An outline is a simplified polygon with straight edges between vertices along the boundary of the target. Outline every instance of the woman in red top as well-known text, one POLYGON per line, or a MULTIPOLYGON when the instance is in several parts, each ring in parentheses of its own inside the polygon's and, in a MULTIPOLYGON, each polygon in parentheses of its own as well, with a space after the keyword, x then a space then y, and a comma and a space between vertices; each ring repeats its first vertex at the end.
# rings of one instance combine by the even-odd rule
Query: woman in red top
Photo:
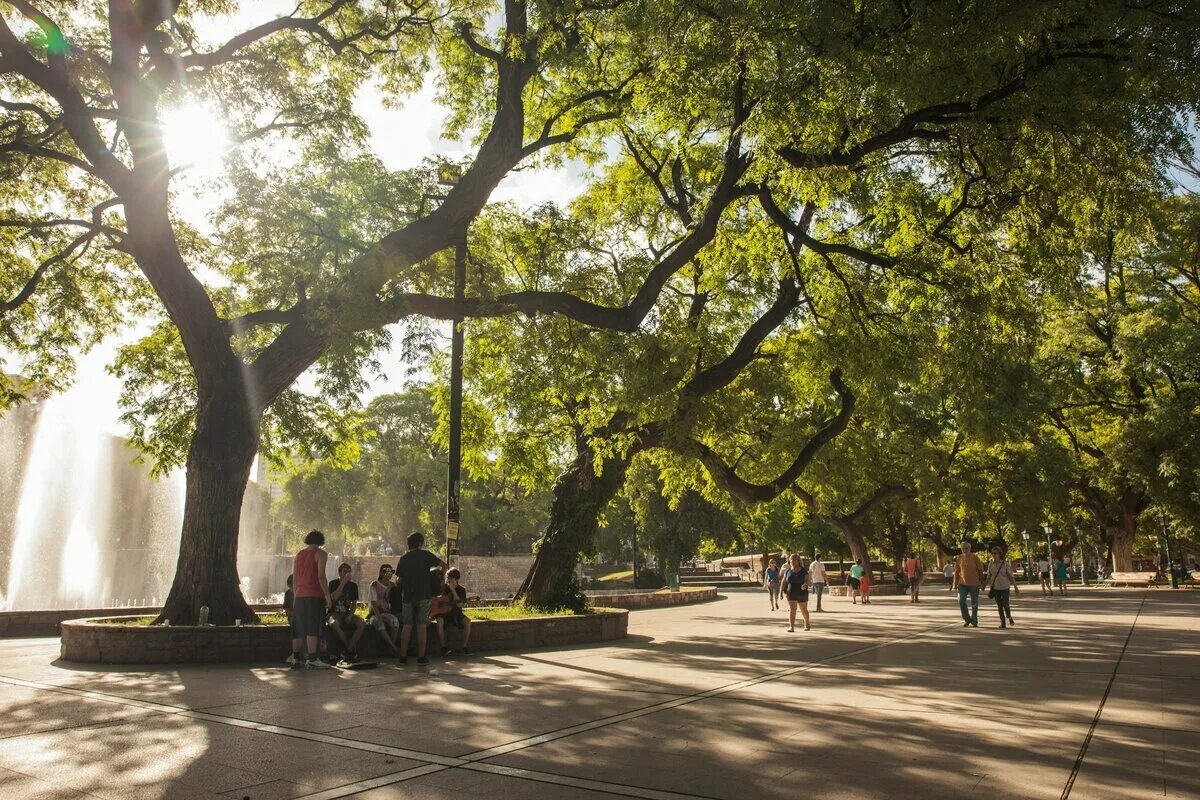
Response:
POLYGON ((328 554, 323 548, 325 537, 320 530, 312 530, 305 538, 306 547, 295 555, 293 567, 293 580, 294 600, 292 620, 293 634, 293 668, 326 669, 331 667, 318 659, 318 640, 326 608, 333 608, 328 588, 324 579, 328 554), (307 661, 301 655, 302 644, 306 645, 307 661))

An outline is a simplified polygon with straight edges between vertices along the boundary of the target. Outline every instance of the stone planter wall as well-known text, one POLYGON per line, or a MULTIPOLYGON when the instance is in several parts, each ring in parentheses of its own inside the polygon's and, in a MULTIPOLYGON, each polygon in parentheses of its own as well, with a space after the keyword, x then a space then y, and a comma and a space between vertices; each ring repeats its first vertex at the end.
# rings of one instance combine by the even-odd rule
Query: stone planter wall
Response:
POLYGON ((683 588, 677 591, 605 593, 589 594, 589 598, 606 606, 631 610, 651 609, 718 600, 717 588, 711 586, 683 588))
MULTIPOLYGON (((214 627, 178 626, 170 627, 116 624, 117 617, 65 620, 61 625, 61 656, 63 660, 82 663, 137 664, 281 662, 290 651, 291 632, 285 625, 258 625, 214 627)), ((474 623, 470 642, 471 650, 481 652, 514 649, 528 649, 610 641, 627 636, 628 614, 626 610, 605 608, 586 615, 567 617, 538 617, 508 620, 481 620, 474 623)), ((373 657, 386 654, 386 648, 374 629, 368 629, 360 642, 359 651, 364 656, 373 657)), ((452 628, 447 628, 448 645, 455 647, 461 643, 461 633, 452 628)), ((429 630, 429 652, 436 652, 436 634, 429 630)))
MULTIPOLYGON (((15 611, 0 612, 0 638, 31 637, 55 637, 60 635, 60 625, 63 621, 77 619, 119 615, 126 616, 151 616, 160 613, 161 607, 110 607, 90 609, 15 611)), ((257 612, 277 611, 281 609, 281 604, 256 605, 251 607, 257 612)))

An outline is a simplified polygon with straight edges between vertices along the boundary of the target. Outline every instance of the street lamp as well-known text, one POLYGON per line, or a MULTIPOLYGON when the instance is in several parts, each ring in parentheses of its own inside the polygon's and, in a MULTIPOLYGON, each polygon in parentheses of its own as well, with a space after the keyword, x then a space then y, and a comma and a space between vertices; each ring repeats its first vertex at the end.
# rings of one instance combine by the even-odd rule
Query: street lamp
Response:
POLYGON ((1178 577, 1172 561, 1171 555, 1169 535, 1169 527, 1165 515, 1160 510, 1160 522, 1164 544, 1166 552, 1167 567, 1171 588, 1178 589, 1178 577))
POLYGON ((1026 565, 1026 572, 1027 580, 1030 584, 1034 582, 1033 573, 1033 565, 1030 550, 1030 537, 1027 530, 1022 530, 1021 535, 1024 541, 1024 549, 1026 565))
POLYGON ((1053 563, 1053 555, 1050 537, 1053 531, 1053 527, 1048 523, 1043 525, 1046 538, 1047 550, 1047 560, 1053 563))

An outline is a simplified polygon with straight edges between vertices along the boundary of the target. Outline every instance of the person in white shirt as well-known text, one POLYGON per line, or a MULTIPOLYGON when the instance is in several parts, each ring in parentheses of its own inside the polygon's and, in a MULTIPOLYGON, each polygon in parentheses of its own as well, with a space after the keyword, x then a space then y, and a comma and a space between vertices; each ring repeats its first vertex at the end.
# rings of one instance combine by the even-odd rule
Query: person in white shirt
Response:
POLYGON ((1041 584, 1041 587, 1043 596, 1049 595, 1053 596, 1053 590, 1050 583, 1051 577, 1051 563, 1045 558, 1040 558, 1037 563, 1037 568, 1041 584))
POLYGON ((1010 563, 1003 555, 1002 549, 998 546, 994 546, 991 550, 992 560, 988 565, 987 572, 987 581, 989 588, 989 596, 995 600, 1000 618, 1000 628, 1005 628, 1014 624, 1010 607, 1010 591, 1020 593, 1010 563))
POLYGON ((953 582, 954 570, 953 559, 947 561, 943 569, 943 574, 946 579, 948 587, 948 591, 954 592, 954 586, 953 582))
POLYGON ((816 612, 822 612, 821 599, 827 584, 827 575, 825 566, 821 559, 821 555, 818 553, 814 555, 813 560, 809 567, 809 580, 816 597, 816 612))

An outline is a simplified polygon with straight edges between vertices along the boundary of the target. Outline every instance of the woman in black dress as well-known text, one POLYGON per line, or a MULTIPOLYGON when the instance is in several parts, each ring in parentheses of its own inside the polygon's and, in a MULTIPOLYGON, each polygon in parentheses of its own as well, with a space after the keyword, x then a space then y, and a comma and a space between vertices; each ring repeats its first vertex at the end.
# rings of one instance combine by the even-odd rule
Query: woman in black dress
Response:
POLYGON ((810 630, 810 620, 808 606, 809 575, 808 570, 799 554, 793 554, 789 561, 790 567, 784 579, 783 587, 789 607, 789 625, 788 632, 794 632, 797 608, 799 608, 804 621, 804 630, 810 630))

